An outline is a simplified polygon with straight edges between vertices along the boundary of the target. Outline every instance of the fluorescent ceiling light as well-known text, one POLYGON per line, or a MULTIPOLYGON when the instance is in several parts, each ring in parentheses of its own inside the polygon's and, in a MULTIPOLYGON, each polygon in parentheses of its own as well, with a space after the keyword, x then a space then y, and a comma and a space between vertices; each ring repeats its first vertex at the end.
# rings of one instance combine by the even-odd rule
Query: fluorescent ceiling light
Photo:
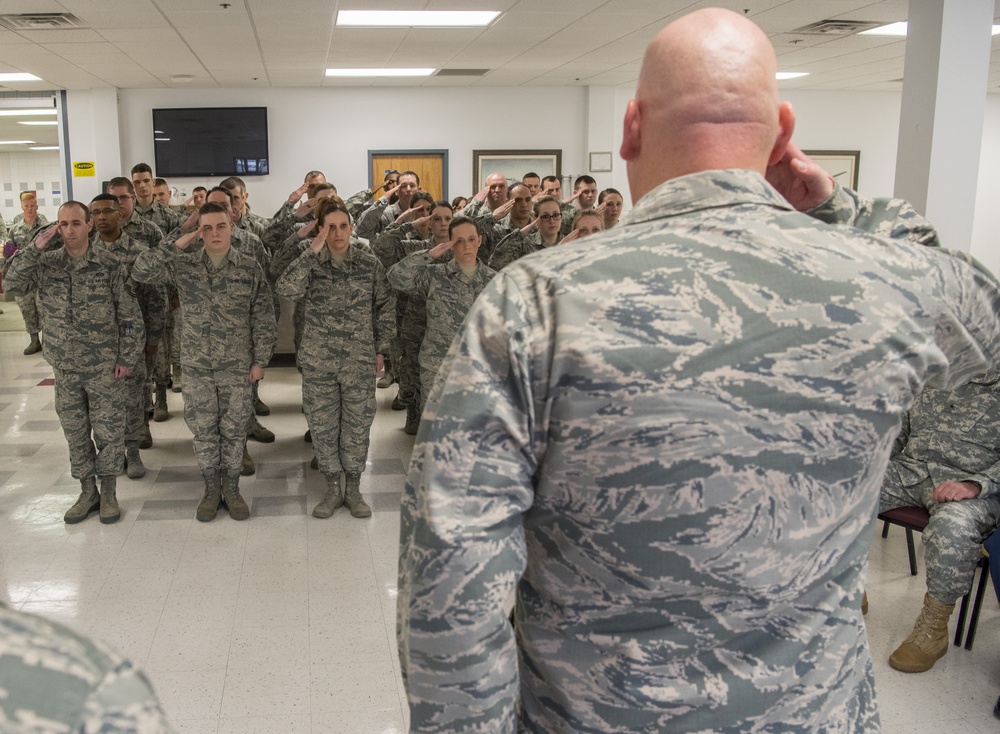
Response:
POLYGON ((37 141, 29 140, 0 140, 0 145, 34 145, 37 141))
POLYGON ((59 146, 34 146, 29 149, 32 150, 39 151, 54 150, 59 150, 59 146))
POLYGON ((18 121, 17 124, 39 126, 54 126, 58 125, 58 121, 54 120, 33 120, 29 121, 18 121))
POLYGON ((163 142, 169 142, 171 138, 155 137, 154 136, 154 141, 163 142))
POLYGON ((0 83, 13 82, 21 82, 42 81, 41 78, 29 73, 0 73, 0 83))
POLYGON ((0 109, 0 116, 28 116, 51 115, 56 115, 57 111, 53 108, 47 109, 0 109))
POLYGON ((810 74, 809 72, 777 72, 775 76, 777 80, 787 80, 796 78, 806 76, 810 74))
POLYGON ((326 71, 326 77, 408 77, 429 76, 436 70, 433 68, 328 68, 326 71))
POLYGON ((500 13, 499 11, 400 11, 340 10, 337 14, 336 26, 361 27, 481 27, 489 25, 500 13))
MULTIPOLYGON (((905 21, 900 21, 860 32, 859 35, 892 36, 906 37, 907 33, 908 23, 905 21)), ((1000 25, 992 25, 991 35, 995 36, 1000 35, 1000 25)))

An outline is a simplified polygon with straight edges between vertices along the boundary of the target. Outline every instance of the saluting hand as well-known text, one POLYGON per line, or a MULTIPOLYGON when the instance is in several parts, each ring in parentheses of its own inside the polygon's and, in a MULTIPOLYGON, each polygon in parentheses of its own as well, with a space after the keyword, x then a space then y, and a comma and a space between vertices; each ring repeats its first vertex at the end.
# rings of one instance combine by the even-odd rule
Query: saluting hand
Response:
POLYGON ((540 219, 537 217, 527 225, 520 230, 523 235, 528 235, 538 228, 540 219))
POLYGON ((515 203, 513 199, 510 199, 505 202, 492 211, 492 215, 494 219, 502 219, 508 215, 512 209, 515 203))
POLYGON ((575 201, 580 197, 584 190, 580 189, 567 198, 563 200, 563 203, 569 204, 575 201))
POLYGON ((309 215, 313 210, 317 199, 315 197, 304 200, 297 206, 294 213, 297 218, 303 218, 309 215))
POLYGON ((299 228, 296 232, 297 237, 301 240, 305 239, 312 235, 316 230, 318 223, 317 219, 312 221, 312 222, 299 228))
POLYGON ((429 250, 427 254, 432 258, 437 259, 444 255, 446 253, 452 250, 454 242, 450 240, 439 244, 429 250))
POLYGON ((58 230, 58 226, 54 224, 41 232, 36 236, 34 241, 36 246, 39 250, 44 250, 45 248, 57 234, 58 230))
POLYGON ((308 190, 308 183, 304 183, 296 189, 289 195, 287 199, 289 203, 294 204, 299 201, 302 197, 308 190))
POLYGON ((194 231, 183 235, 175 241, 178 249, 182 250, 186 250, 200 235, 198 231, 194 231))
POLYGON ((574 229, 558 242, 557 244, 564 244, 570 241, 578 239, 580 237, 580 233, 579 229, 574 229))
POLYGON ((326 243, 327 236, 330 230, 330 225, 325 223, 317 235, 309 246, 313 253, 318 254, 322 250, 326 243))

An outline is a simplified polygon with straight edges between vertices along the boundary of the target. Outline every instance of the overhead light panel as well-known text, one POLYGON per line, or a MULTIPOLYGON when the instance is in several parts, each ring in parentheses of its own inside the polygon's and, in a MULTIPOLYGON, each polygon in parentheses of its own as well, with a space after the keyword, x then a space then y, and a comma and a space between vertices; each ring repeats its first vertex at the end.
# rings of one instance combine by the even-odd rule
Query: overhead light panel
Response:
POLYGON ((40 151, 55 150, 59 150, 59 146, 32 146, 29 150, 40 151))
POLYGON ((0 73, 0 83, 15 82, 25 82, 42 81, 42 79, 30 73, 0 73))
POLYGON ((0 140, 0 145, 34 145, 37 141, 29 140, 0 140))
POLYGON ((340 10, 337 14, 336 26, 345 27, 483 27, 488 25, 500 15, 500 11, 390 11, 368 10, 340 10))
MULTIPOLYGON (((890 36, 905 37, 907 34, 908 23, 904 20, 870 29, 859 33, 858 35, 890 36)), ((992 25, 991 35, 995 36, 1000 35, 1000 25, 992 25)))
POLYGON ((31 120, 29 121, 18 121, 17 124, 25 125, 40 126, 54 126, 58 125, 58 121, 54 120, 31 120))
POLYGON ((809 75, 809 72, 777 72, 775 76, 777 80, 786 80, 793 79, 809 75))
POLYGON ((52 115, 56 115, 57 111, 54 109, 26 109, 0 109, 0 116, 31 116, 52 115))
POLYGON ((326 77, 418 77, 429 76, 434 73, 435 68, 328 68, 326 71, 326 77))

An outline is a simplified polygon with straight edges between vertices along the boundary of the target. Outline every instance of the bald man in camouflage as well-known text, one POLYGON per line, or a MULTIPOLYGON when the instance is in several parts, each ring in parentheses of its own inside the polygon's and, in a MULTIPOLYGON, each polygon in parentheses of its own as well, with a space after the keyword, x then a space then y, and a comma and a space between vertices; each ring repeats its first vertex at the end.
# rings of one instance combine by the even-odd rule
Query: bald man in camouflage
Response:
MULTIPOLYGON (((798 211, 764 177, 769 166, 786 166, 795 113, 777 98, 775 53, 763 31, 738 13, 715 9, 693 12, 661 30, 646 51, 635 98, 627 104, 622 147, 634 206, 626 223, 587 240, 528 255, 500 271, 473 306, 439 373, 419 430, 402 503, 398 620, 400 663, 410 704, 411 731, 530 732, 878 731, 873 670, 859 603, 881 480, 902 417, 923 385, 958 386, 1000 359, 1000 290, 985 274, 943 250, 826 225, 798 211), (503 603, 516 588, 515 625, 509 625, 503 603)), ((806 209, 830 197, 800 196, 792 186, 787 193, 806 209)))

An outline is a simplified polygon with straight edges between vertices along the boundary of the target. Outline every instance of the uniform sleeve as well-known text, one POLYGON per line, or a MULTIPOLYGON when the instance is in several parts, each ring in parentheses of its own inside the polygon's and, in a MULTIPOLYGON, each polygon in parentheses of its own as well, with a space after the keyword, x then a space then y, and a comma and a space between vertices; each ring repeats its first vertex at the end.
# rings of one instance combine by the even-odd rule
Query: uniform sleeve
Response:
POLYGON ((396 338, 395 295, 387 280, 386 271, 380 262, 376 262, 374 292, 375 342, 376 352, 385 355, 389 354, 391 341, 396 338))
POLYGON ((390 268, 399 261, 402 250, 401 243, 408 232, 412 230, 412 225, 405 223, 400 225, 393 224, 381 231, 371 244, 372 253, 376 255, 386 270, 390 268))
POLYGON ((310 249, 305 249, 288 266, 277 280, 275 288, 278 295, 297 302, 304 298, 308 290, 311 268, 317 261, 317 255, 310 249))
POLYGON ((492 251, 486 264, 495 271, 499 271, 511 263, 523 256, 527 250, 526 244, 527 238, 521 231, 515 230, 503 240, 497 244, 496 248, 492 251))
POLYGON ((373 197, 373 192, 369 187, 358 192, 345 201, 345 205, 353 221, 356 220, 365 209, 373 197))
POLYGON ((176 255, 177 248, 173 245, 152 248, 138 256, 132 270, 132 277, 136 282, 154 285, 174 285, 173 269, 173 261, 176 255))
POLYGON ((146 338, 146 343, 150 345, 158 345, 161 340, 166 321, 166 313, 167 305, 164 290, 158 287, 145 284, 135 284, 133 288, 142 312, 146 338))
POLYGON ((123 662, 107 673, 85 701, 79 731, 83 734, 170 734, 173 730, 170 726, 157 698, 144 674, 128 662, 123 662))
POLYGON ((146 336, 143 318, 138 302, 126 284, 128 277, 123 266, 114 273, 112 291, 119 333, 117 366, 133 369, 143 357, 146 336))
POLYGON ((389 285, 394 289, 410 295, 421 295, 426 297, 429 285, 429 275, 428 268, 434 266, 437 261, 428 255, 426 249, 411 254, 401 260, 389 269, 387 275, 389 285))
POLYGON ((18 251, 9 259, 5 265, 3 276, 3 285, 6 292, 16 296, 24 296, 37 288, 40 276, 41 266, 41 252, 37 247, 31 246, 18 251))
POLYGON ((255 292, 251 307, 250 319, 252 344, 251 349, 252 364, 264 367, 269 363, 274 351, 276 340, 276 319, 274 309, 274 300, 271 294, 263 271, 258 265, 255 269, 255 292))
POLYGON ((832 196, 824 203, 805 213, 828 224, 850 226, 878 236, 890 239, 902 239, 921 245, 939 247, 940 242, 935 228, 905 200, 888 198, 870 199, 837 184, 832 196))
POLYGON ((388 203, 380 198, 361 214, 358 218, 354 228, 355 235, 365 239, 372 240, 384 227, 382 220, 382 216, 388 203))
POLYGON ((534 495, 533 478, 544 450, 544 375, 547 371, 548 338, 535 325, 519 292, 503 274, 494 279, 470 310, 463 332, 452 345, 424 412, 402 501, 397 628, 401 668, 410 706, 412 732, 515 732, 518 679, 516 648, 512 628, 504 612, 504 602, 524 572, 526 560, 523 515, 531 508, 534 495))

